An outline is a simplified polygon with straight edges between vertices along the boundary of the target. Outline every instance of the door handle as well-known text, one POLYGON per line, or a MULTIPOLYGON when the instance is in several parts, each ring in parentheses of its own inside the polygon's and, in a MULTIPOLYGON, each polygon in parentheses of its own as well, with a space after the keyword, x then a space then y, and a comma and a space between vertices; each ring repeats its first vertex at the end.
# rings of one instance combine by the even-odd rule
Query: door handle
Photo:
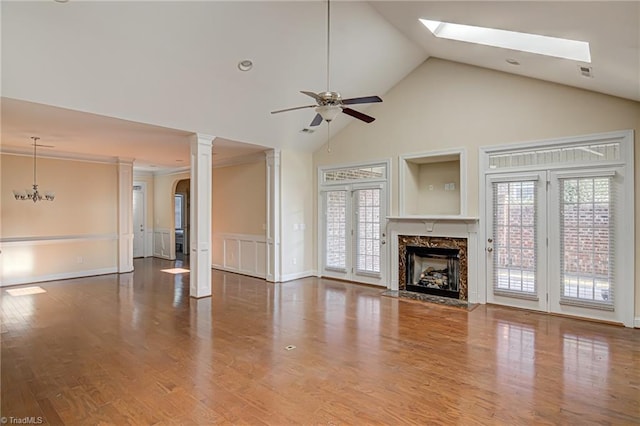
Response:
POLYGON ((488 247, 487 250, 490 254, 493 250, 493 248, 492 247, 488 247))

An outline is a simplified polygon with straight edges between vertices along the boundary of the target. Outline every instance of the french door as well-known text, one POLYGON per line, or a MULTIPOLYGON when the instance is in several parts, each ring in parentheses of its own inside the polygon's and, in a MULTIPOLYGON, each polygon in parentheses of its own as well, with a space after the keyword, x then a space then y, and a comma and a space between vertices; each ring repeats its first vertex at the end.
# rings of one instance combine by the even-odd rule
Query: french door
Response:
POLYGON ((490 288, 487 295, 488 302, 529 309, 547 311, 547 294, 546 255, 544 248, 547 236, 546 205, 546 172, 537 172, 527 174, 511 174, 491 175, 487 177, 487 230, 487 284, 490 288))
POLYGON ((487 302, 542 311, 616 322, 624 322, 622 301, 617 296, 617 290, 623 283, 616 279, 616 242, 622 229, 618 226, 622 217, 616 205, 620 173, 612 169, 581 169, 545 171, 526 173, 489 174, 486 178, 487 210, 486 215, 486 264, 488 289, 487 302))
POLYGON ((386 286, 386 277, 385 222, 387 206, 386 183, 373 183, 371 184, 356 184, 329 188, 322 191, 323 231, 322 270, 324 276, 377 285, 386 286))

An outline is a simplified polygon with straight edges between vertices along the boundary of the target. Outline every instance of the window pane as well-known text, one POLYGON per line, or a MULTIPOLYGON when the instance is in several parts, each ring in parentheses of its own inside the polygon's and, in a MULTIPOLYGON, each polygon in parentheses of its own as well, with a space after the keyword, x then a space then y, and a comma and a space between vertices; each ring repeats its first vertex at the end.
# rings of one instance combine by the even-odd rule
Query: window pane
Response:
POLYGON ((346 269, 346 191, 332 191, 326 193, 326 234, 325 261, 327 267, 331 268, 346 269))
POLYGON ((536 293, 535 271, 536 267, 535 188, 535 181, 523 181, 521 182, 498 182, 493 184, 494 206, 493 246, 494 250, 494 289, 526 293, 536 293))
POLYGON ((357 246, 357 268, 359 272, 376 273, 380 273, 380 191, 379 189, 357 190, 357 198, 358 202, 357 211, 357 237, 358 241, 357 246))
POLYGON ((381 179, 385 177, 385 166, 372 166, 367 167, 361 167, 340 169, 328 170, 323 172, 323 176, 324 182, 345 181, 375 179, 381 179))
POLYGON ((613 286, 611 239, 612 214, 611 191, 611 180, 608 176, 594 178, 568 179, 560 179, 561 229, 561 299, 565 301, 592 302, 609 305, 613 304, 613 286))
POLYGON ((183 195, 179 194, 181 195, 176 194, 174 197, 175 203, 175 228, 178 229, 182 229, 183 227, 183 195))

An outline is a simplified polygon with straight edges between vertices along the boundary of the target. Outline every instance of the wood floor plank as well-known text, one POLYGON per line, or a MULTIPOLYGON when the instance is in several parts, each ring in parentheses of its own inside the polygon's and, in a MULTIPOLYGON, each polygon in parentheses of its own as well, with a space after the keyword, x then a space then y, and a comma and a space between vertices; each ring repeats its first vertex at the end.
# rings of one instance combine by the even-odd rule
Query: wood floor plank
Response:
POLYGON ((138 259, 133 274, 111 275, 39 284, 48 292, 29 296, 9 296, 3 289, 0 294, 1 336, 1 415, 17 417, 42 416, 45 424, 188 425, 217 424, 260 425, 317 424, 333 425, 350 424, 518 425, 523 424, 640 424, 640 330, 485 305, 470 311, 421 302, 412 302, 381 296, 382 289, 323 279, 310 278, 279 284, 244 276, 212 270, 213 297, 198 300, 189 298, 188 274, 172 275, 159 271, 176 263, 158 259, 138 259))

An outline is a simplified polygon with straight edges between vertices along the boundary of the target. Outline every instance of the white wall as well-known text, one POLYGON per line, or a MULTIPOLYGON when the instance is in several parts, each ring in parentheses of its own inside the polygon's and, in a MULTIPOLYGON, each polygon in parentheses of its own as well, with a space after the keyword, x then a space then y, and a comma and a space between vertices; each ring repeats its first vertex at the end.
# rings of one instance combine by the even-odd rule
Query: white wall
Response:
POLYGON ((315 191, 312 190, 314 183, 314 169, 311 153, 282 150, 281 155, 281 214, 282 280, 284 281, 317 274, 314 264, 314 249, 313 238, 315 225, 313 224, 315 191))
MULTIPOLYGON (((468 216, 478 216, 478 148, 484 146, 579 135, 634 128, 638 140, 640 129, 640 103, 575 88, 432 58, 426 61, 385 95, 381 104, 375 104, 367 112, 378 120, 368 125, 356 120, 331 140, 332 153, 327 153, 324 146, 314 153, 314 170, 317 166, 393 158, 390 187, 392 194, 392 214, 398 214, 398 155, 403 154, 463 147, 467 148, 468 176, 469 185, 467 196, 468 216)), ((636 270, 636 318, 640 310, 640 279, 636 270)), ((640 223, 636 214, 636 247, 640 237, 640 223)), ((635 186, 640 189, 640 167, 636 167, 635 186)), ((640 148, 635 148, 635 162, 640 165, 640 148)), ((636 250, 636 264, 640 266, 640 250, 636 250)), ((636 211, 640 211, 640 197, 636 197, 636 211)))
POLYGON ((417 197, 418 206, 415 214, 432 214, 455 215, 460 214, 460 161, 448 161, 446 162, 438 162, 420 165, 418 172, 418 192, 417 197), (455 190, 445 190, 445 184, 455 183, 455 190))
POLYGON ((14 200, 12 189, 28 189, 33 183, 33 157, 2 154, 0 158, 1 172, 1 204, 0 221, 2 225, 0 240, 2 245, 0 285, 7 285, 117 272, 118 252, 118 167, 113 164, 42 158, 37 159, 38 171, 37 180, 41 191, 49 189, 56 192, 56 198, 53 202, 43 201, 36 202, 14 200))
POLYGON ((266 162, 264 158, 258 161, 222 167, 214 167, 212 174, 212 194, 213 198, 212 205, 213 212, 212 219, 212 227, 213 233, 229 233, 259 235, 265 235, 266 217, 266 162))
POLYGON ((266 207, 266 158, 255 161, 214 168, 212 174, 212 263, 214 268, 241 273, 262 278, 266 278, 266 238, 265 233, 267 216, 266 207))

